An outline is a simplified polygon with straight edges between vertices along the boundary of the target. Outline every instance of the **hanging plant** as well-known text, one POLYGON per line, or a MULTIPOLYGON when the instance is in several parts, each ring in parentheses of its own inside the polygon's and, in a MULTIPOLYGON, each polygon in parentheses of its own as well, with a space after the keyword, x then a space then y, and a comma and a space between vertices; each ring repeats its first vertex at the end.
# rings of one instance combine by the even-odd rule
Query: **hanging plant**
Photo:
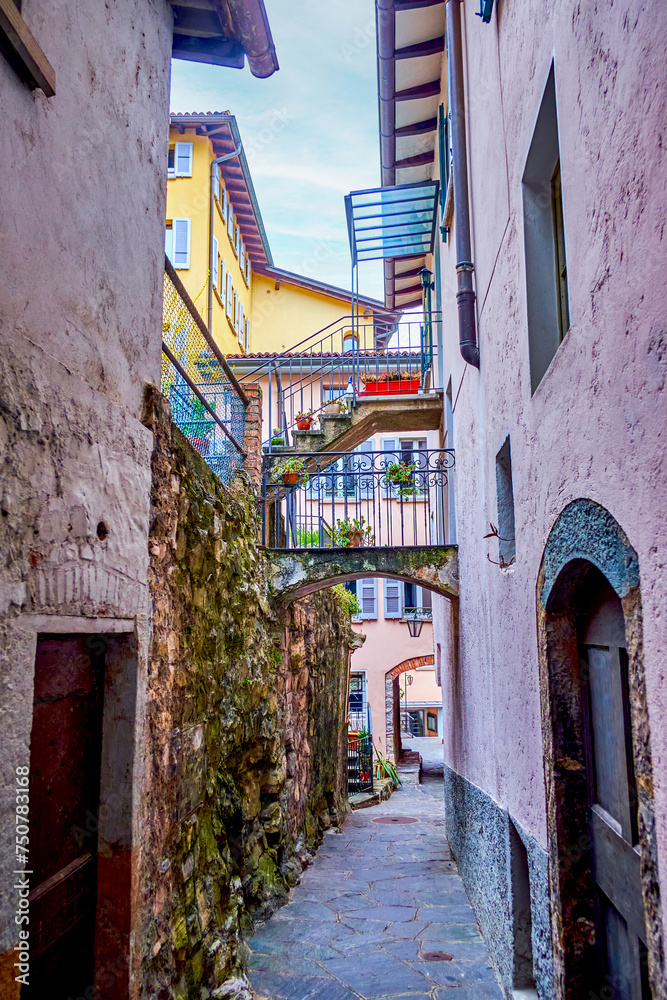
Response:
POLYGON ((375 538, 370 525, 366 525, 363 515, 361 518, 347 518, 336 522, 332 532, 334 545, 347 548, 354 547, 359 547, 365 544, 373 545, 375 538))
POLYGON ((303 485, 308 481, 309 477, 304 461, 294 456, 286 459, 277 466, 274 471, 274 475, 276 479, 282 478, 283 485, 303 485))
POLYGON ((414 482, 415 463, 406 463, 401 461, 387 466, 382 484, 399 488, 397 491, 399 496, 405 496, 412 495, 416 492, 414 482))

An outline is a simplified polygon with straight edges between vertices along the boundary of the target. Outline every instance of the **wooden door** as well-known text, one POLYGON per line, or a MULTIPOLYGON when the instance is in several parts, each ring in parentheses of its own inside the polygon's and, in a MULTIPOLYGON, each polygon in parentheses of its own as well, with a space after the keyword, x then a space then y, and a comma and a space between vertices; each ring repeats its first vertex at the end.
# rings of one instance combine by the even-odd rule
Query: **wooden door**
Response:
POLYGON ((31 959, 30 986, 23 988, 22 997, 47 997, 51 1000, 88 995, 94 979, 94 939, 97 880, 97 832, 100 794, 101 722, 105 656, 91 652, 91 640, 85 637, 60 636, 39 638, 37 646, 30 766, 30 866, 34 873, 31 879, 30 908, 31 959))
POLYGON ((618 598, 609 587, 601 596, 592 615, 583 627, 581 652, 584 682, 584 708, 589 824, 593 855, 593 874, 595 882, 596 942, 598 956, 600 987, 613 990, 613 1000, 651 1000, 647 974, 646 929, 641 887, 636 788, 633 763, 628 678, 628 666, 622 608, 618 598))

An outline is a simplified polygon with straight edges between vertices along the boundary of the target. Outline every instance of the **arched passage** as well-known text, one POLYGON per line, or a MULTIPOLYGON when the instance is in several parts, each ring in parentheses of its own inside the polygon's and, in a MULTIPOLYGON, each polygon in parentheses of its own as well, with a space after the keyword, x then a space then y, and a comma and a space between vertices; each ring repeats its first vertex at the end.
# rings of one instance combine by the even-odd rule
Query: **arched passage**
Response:
POLYGON ((644 678, 641 599, 638 558, 625 533, 609 512, 592 500, 580 499, 566 506, 554 525, 545 548, 538 583, 537 603, 544 759, 548 809, 548 839, 556 1000, 578 1000, 581 996, 602 995, 611 987, 616 997, 658 997, 663 977, 662 922, 654 822, 653 789, 649 719, 644 678))
POLYGON ((400 725, 400 701, 399 678, 405 672, 429 665, 434 665, 436 659, 432 653, 407 659, 398 664, 385 674, 386 739, 387 752, 393 755, 393 761, 399 761, 401 750, 400 725))

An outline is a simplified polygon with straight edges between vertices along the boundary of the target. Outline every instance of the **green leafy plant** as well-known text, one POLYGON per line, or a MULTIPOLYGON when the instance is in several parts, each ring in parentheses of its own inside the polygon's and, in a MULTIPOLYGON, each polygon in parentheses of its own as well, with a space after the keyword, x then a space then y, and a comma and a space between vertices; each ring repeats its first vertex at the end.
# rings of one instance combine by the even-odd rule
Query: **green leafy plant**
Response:
POLYGON ((365 544, 373 544, 375 538, 370 525, 366 525, 364 516, 360 518, 347 518, 337 520, 332 532, 333 542, 335 546, 342 547, 354 547, 365 544))
POLYGON ((309 476, 304 461, 295 456, 290 456, 282 461, 274 470, 275 479, 282 478, 284 482, 286 477, 291 478, 296 476, 296 482, 302 485, 308 481, 309 476))
POLYGON ((295 416, 295 421, 305 420, 309 420, 312 415, 312 409, 305 411, 299 411, 295 416))
POLYGON ((274 428, 272 432, 271 443, 273 445, 284 445, 285 441, 279 428, 274 428))
POLYGON ((396 787, 402 785, 396 766, 382 755, 375 747, 375 773, 377 778, 381 778, 385 775, 393 781, 396 787))
POLYGON ((302 548, 318 547, 320 543, 319 540, 319 531, 316 530, 312 531, 305 528, 299 525, 296 530, 296 546, 302 548))
POLYGON ((332 587, 332 591, 343 610, 351 618, 358 617, 362 611, 362 607, 356 595, 341 584, 332 587))
POLYGON ((416 492, 414 484, 414 471, 416 467, 415 463, 406 463, 402 461, 393 463, 387 466, 383 480, 383 485, 398 486, 397 492, 399 496, 405 496, 412 495, 416 492))

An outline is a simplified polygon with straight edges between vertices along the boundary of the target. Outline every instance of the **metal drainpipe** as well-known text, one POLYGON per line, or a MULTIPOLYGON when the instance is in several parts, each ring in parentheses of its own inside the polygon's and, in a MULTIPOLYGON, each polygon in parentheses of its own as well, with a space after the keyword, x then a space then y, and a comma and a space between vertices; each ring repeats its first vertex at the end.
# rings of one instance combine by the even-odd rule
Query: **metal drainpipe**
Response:
POLYGON ((460 353, 467 363, 479 369, 480 363, 476 329, 475 296, 472 277, 474 266, 472 261, 470 227, 470 211, 467 172, 467 151, 465 125, 465 106, 461 22, 461 12, 462 0, 446 0, 446 21, 453 155, 454 164, 453 177, 454 208, 457 260, 457 298, 459 326, 460 353))
POLYGON ((209 268, 208 291, 208 329, 212 334, 213 290, 213 275, 214 271, 213 248, 214 206, 215 195, 214 192, 214 183, 215 171, 219 164, 239 156, 242 148, 240 144, 234 151, 216 158, 211 162, 210 181, 210 190, 209 194, 210 202, 209 236, 209 268))

